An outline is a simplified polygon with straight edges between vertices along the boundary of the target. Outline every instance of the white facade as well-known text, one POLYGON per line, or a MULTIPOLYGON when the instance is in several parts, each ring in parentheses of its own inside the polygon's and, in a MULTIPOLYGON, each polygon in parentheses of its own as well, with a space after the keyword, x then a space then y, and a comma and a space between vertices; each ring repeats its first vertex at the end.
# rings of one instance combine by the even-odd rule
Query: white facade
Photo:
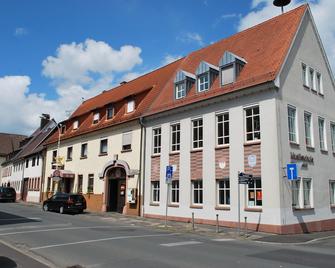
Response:
POLYGON ((41 155, 37 154, 38 155, 33 155, 25 158, 24 165, 24 173, 21 178, 28 181, 27 182, 27 194, 26 198, 25 198, 27 202, 36 202, 36 203, 40 202, 40 198, 41 182, 43 167, 43 158, 41 155))

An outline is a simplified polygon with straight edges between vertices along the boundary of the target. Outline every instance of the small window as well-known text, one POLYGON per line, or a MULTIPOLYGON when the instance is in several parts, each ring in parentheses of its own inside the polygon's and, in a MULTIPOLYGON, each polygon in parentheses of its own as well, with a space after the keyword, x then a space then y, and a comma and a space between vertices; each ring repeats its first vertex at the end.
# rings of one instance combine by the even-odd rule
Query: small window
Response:
POLYGON ((32 166, 33 168, 36 164, 36 158, 34 156, 32 159, 32 166))
POLYGON ((87 158, 87 151, 88 145, 89 144, 85 143, 81 145, 81 158, 87 158))
POLYGON ((220 206, 226 206, 230 205, 230 183, 229 179, 225 179, 221 180, 217 180, 217 204, 220 206))
POLYGON ((102 139, 100 142, 100 155, 102 155, 107 154, 108 150, 108 139, 102 139))
POLYGON ((93 124, 97 124, 99 122, 100 118, 100 113, 96 112, 98 113, 94 113, 93 120, 93 124))
POLYGON ((222 145, 229 144, 229 113, 227 112, 225 113, 216 115, 217 125, 217 145, 222 145))
POLYGON ((127 113, 130 113, 134 111, 135 107, 135 101, 133 100, 129 100, 127 104, 127 113))
POLYGON ((308 82, 307 71, 307 67, 306 65, 302 63, 302 73, 303 85, 307 86, 308 88, 308 82))
POLYGON ((192 148, 195 149, 202 148, 203 146, 203 118, 199 119, 192 120, 192 148))
POLYGON ((151 202, 154 203, 159 203, 160 199, 160 182, 158 181, 152 181, 151 184, 151 202))
POLYGON ((305 142, 307 147, 314 147, 313 135, 312 124, 312 115, 310 113, 306 112, 304 114, 305 135, 305 142))
POLYGON ((107 116, 107 120, 110 119, 112 119, 114 116, 114 107, 110 106, 109 108, 108 106, 106 112, 107 116))
POLYGON ((170 192, 171 196, 170 194, 170 200, 171 204, 178 204, 179 202, 179 180, 173 180, 171 184, 170 192))
POLYGON ((180 150, 180 124, 178 123, 176 124, 171 125, 171 150, 172 152, 176 152, 180 150))
POLYGON ((94 191, 94 174, 89 174, 88 176, 88 180, 87 193, 93 193, 94 191))
POLYGON ((233 64, 226 66, 221 68, 221 84, 222 86, 233 83, 235 80, 234 69, 235 71, 233 64))
POLYGON ((192 203, 195 205, 199 205, 203 204, 203 181, 201 180, 194 180, 196 181, 192 181, 192 203))
POLYGON ((325 119, 319 117, 318 122, 319 131, 319 135, 320 149, 324 151, 328 150, 327 149, 326 135, 325 126, 325 119))
POLYGON ((331 206, 335 206, 335 180, 331 180, 330 183, 330 202, 331 206))
POLYGON ((39 162, 40 156, 37 156, 36 161, 37 159, 37 161, 36 165, 39 166, 39 162))
POLYGON ((186 84, 184 81, 183 83, 179 83, 175 85, 175 98, 178 99, 184 98, 186 95, 186 84))
POLYGON ((132 149, 132 132, 130 131, 128 132, 124 132, 122 138, 122 151, 128 151, 132 149))
MULTIPOLYGON (((54 150, 52 153, 52 163, 56 163, 57 159, 57 150, 54 150)), ((27 165, 26 166, 27 168, 27 165)))
POLYGON ((317 72, 316 75, 316 88, 317 92, 321 94, 322 96, 323 94, 323 86, 321 73, 317 72))
POLYGON ((248 199, 247 197, 248 203, 248 207, 253 207, 262 206, 262 185, 261 178, 254 178, 248 185, 248 199))
POLYGON ((289 137, 289 141, 294 143, 298 143, 297 134, 297 115, 296 108, 292 106, 288 106, 288 121, 289 137))
POLYGON ((72 160, 73 148, 74 147, 68 147, 67 150, 67 159, 68 161, 72 160))
POLYGON ((335 123, 331 123, 330 125, 331 135, 332 148, 332 152, 335 153, 335 123))
POLYGON ((74 130, 78 129, 79 123, 79 121, 77 120, 73 122, 73 130, 74 130))
POLYGON ((29 159, 27 159, 26 162, 26 168, 30 167, 29 166, 29 159))
POLYGON ((203 74, 198 77, 198 92, 200 92, 205 91, 209 89, 209 72, 208 72, 204 74, 203 74))
POLYGON ((161 128, 157 128, 153 129, 153 154, 160 154, 161 150, 161 128))
POLYGON ((245 109, 245 113, 246 133, 246 141, 249 141, 260 140, 261 136, 260 131, 260 117, 259 108, 260 107, 256 106, 254 107, 253 107, 245 109))
POLYGON ((66 125, 62 124, 64 125, 61 125, 61 134, 65 134, 66 130, 66 125))
POLYGON ((77 189, 77 193, 82 193, 83 179, 83 175, 78 175, 78 180, 77 189))
POLYGON ((310 68, 309 69, 309 85, 312 90, 316 90, 315 87, 315 76, 314 78, 315 74, 314 69, 310 68))

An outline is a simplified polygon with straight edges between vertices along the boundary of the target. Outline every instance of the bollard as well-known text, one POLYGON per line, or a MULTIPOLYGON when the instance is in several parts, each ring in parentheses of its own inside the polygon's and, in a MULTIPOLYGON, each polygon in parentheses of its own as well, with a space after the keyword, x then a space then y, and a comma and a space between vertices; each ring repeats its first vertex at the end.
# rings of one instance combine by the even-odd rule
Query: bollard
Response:
POLYGON ((192 212, 192 230, 195 230, 194 221, 194 212, 192 212))
POLYGON ((245 223, 245 236, 247 236, 247 217, 244 217, 245 223))
POLYGON ((216 233, 219 233, 219 216, 220 215, 216 214, 216 233))

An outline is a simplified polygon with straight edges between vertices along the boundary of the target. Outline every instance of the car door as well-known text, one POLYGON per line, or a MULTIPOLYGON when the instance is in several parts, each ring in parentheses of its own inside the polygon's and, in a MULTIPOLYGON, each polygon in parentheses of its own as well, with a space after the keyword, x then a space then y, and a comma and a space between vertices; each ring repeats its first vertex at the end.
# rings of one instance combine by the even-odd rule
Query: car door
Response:
POLYGON ((55 195, 51 196, 47 201, 47 204, 50 210, 55 210, 56 196, 57 195, 55 195))

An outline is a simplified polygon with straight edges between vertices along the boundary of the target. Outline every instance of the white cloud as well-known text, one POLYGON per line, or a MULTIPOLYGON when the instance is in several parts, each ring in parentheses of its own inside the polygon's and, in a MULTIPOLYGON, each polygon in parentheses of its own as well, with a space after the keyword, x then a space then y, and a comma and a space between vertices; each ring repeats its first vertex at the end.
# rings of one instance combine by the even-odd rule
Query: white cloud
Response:
MULTIPOLYGON (((313 16, 319 32, 328 57, 333 70, 335 70, 335 25, 333 22, 333 12, 335 9, 335 0, 320 0, 318 1, 311 1, 310 4, 313 16)), ((251 7, 257 9, 254 9, 240 20, 239 27, 239 31, 255 25, 261 22, 280 14, 281 11, 280 8, 274 8, 272 0, 253 0, 251 7)), ((293 0, 289 6, 285 7, 285 10, 289 10, 295 8, 306 1, 293 0)))
POLYGON ((175 61, 183 57, 180 55, 175 55, 167 54, 164 58, 162 62, 162 65, 166 65, 175 61))
POLYGON ((122 47, 118 50, 114 49, 105 42, 99 42, 88 38, 85 42, 77 44, 76 43, 60 45, 55 56, 50 56, 45 59, 42 64, 43 67, 42 74, 51 80, 51 84, 55 87, 55 91, 57 96, 55 99, 50 99, 44 94, 30 93, 29 88, 31 85, 31 79, 27 76, 10 76, 0 77, 0 90, 2 98, 0 98, 0 113, 4 115, 0 125, 0 131, 7 132, 17 132, 29 134, 38 127, 39 121, 39 115, 42 113, 49 113, 58 121, 65 119, 68 115, 68 111, 73 112, 76 107, 81 103, 82 99, 86 99, 98 94, 103 90, 111 88, 116 84, 115 77, 124 75, 124 73, 131 73, 135 66, 142 63, 142 58, 140 57, 141 49, 137 47, 128 45, 122 47))
POLYGON ((204 44, 203 38, 202 37, 199 33, 193 32, 186 32, 188 33, 184 33, 177 37, 177 40, 181 41, 185 43, 195 43, 199 45, 199 46, 203 46, 204 44))
POLYGON ((18 36, 23 36, 28 34, 28 30, 27 29, 22 27, 19 27, 15 29, 14 34, 15 36, 20 37, 18 36))

